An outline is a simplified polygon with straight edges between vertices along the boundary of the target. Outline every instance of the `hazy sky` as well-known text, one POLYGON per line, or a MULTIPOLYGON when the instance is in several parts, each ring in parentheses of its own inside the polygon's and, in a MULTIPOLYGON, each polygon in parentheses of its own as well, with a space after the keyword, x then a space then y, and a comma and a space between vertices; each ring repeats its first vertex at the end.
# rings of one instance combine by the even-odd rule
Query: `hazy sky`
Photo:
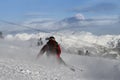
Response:
POLYGON ((85 17, 89 17, 104 16, 115 16, 120 14, 120 0, 0 0, 0 19, 2 19, 10 21, 21 21, 30 18, 47 18, 62 19, 66 17, 72 16, 78 13, 80 13, 84 15, 85 17))

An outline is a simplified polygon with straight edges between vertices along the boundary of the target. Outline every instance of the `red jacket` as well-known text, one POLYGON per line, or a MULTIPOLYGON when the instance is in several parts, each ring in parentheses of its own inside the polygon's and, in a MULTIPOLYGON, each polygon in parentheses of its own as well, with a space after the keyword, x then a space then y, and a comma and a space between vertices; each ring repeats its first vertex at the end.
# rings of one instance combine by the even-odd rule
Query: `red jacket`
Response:
POLYGON ((39 55, 38 56, 41 54, 44 54, 46 51, 46 53, 48 56, 52 54, 54 54, 59 58, 60 58, 61 50, 60 45, 54 40, 49 40, 46 45, 44 45, 40 51, 39 55))

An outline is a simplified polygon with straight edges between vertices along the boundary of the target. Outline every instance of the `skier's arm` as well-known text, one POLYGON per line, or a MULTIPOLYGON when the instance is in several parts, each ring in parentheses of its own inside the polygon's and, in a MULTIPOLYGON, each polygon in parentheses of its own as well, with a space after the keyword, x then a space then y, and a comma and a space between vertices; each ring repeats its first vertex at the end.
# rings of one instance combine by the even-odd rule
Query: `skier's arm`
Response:
POLYGON ((37 58, 42 55, 43 55, 46 50, 47 46, 48 45, 44 45, 40 51, 37 56, 37 58))

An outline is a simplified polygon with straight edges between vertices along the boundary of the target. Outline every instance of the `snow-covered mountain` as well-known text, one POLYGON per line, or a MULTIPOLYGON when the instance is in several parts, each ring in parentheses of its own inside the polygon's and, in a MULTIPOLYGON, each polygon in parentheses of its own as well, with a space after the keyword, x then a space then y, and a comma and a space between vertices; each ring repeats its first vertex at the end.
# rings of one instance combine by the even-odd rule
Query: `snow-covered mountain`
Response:
POLYGON ((94 18, 86 19, 83 15, 79 14, 76 14, 76 15, 69 17, 59 20, 49 19, 51 18, 46 18, 30 19, 20 23, 16 23, 15 21, 15 23, 10 21, 0 21, 1 26, 0 29, 4 33, 11 33, 13 34, 26 32, 24 33, 44 32, 57 32, 61 31, 66 30, 81 32, 81 31, 90 32, 97 35, 111 34, 111 35, 115 34, 119 34, 119 28, 120 22, 119 24, 120 19, 116 17, 114 18, 94 18))
POLYGON ((93 33, 85 32, 76 32, 62 31, 62 32, 46 33, 29 34, 26 33, 13 35, 8 35, 4 38, 10 40, 21 40, 30 42, 30 45, 34 45, 34 46, 36 45, 39 38, 41 37, 43 39, 44 45, 46 41, 45 38, 51 36, 51 35, 55 36, 57 41, 58 41, 61 46, 63 51, 68 53, 71 54, 83 55, 92 56, 106 57, 110 58, 119 59, 119 56, 120 52, 119 54, 120 35, 108 35, 98 36, 91 34, 93 33))
POLYGON ((2 36, 4 36, 4 38, 0 38, 0 80, 119 80, 120 78, 119 73, 120 75, 120 61, 119 63, 120 57, 120 43, 119 26, 120 24, 118 19, 113 20, 109 19, 107 20, 87 19, 82 15, 79 14, 72 17, 69 17, 58 21, 49 19, 40 20, 38 19, 25 21, 22 25, 17 24, 9 22, 7 22, 7 26, 5 22, 3 25, 2 23, 0 28, 3 33, 2 36), (39 46, 37 44, 38 40, 41 38, 44 45, 47 41, 44 39, 51 36, 55 36, 56 39, 60 45, 62 50, 61 58, 69 65, 66 66, 57 64, 56 61, 56 57, 55 60, 51 59, 52 58, 47 59, 46 54, 39 58, 41 59, 36 60, 36 56, 40 50, 43 45, 39 46))
MULTIPOLYGON (((83 15, 79 14, 76 15, 71 17, 65 18, 61 20, 58 21, 50 19, 35 19, 28 21, 24 22, 24 26, 28 26, 32 27, 32 29, 30 28, 26 28, 25 30, 19 31, 17 32, 21 33, 19 32, 24 33, 22 32, 28 33, 32 33, 30 32, 35 33, 33 32, 39 33, 34 35, 39 35, 37 34, 41 35, 39 36, 44 35, 38 32, 47 32, 46 34, 58 36, 58 35, 61 36, 67 37, 70 36, 70 41, 72 38, 72 37, 76 38, 75 42, 77 42, 77 40, 83 40, 78 43, 84 43, 85 40, 85 43, 87 42, 86 41, 93 45, 93 44, 99 46, 100 49, 102 44, 103 47, 102 48, 110 46, 114 43, 116 44, 113 46, 117 46, 117 45, 116 41, 117 42, 119 38, 119 28, 118 28, 120 24, 119 22, 119 18, 112 19, 106 18, 108 19, 85 19, 85 17, 83 15), (68 35, 63 35, 66 34, 68 35), (112 35, 115 34, 117 35, 112 35), (92 40, 91 38, 92 36, 92 40), (86 38, 83 38, 84 37, 86 38), (103 41, 100 41, 101 40, 103 41)), ((74 42, 73 44, 75 45, 74 42)), ((84 45, 86 45, 84 44, 82 44, 84 45)))

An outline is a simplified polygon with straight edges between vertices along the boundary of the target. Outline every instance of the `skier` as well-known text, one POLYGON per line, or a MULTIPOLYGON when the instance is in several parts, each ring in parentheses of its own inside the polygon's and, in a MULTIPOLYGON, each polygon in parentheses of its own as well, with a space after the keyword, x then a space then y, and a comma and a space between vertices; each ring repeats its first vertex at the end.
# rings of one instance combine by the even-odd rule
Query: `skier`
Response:
POLYGON ((4 38, 2 32, 0 30, 0 39, 3 39, 4 38))
POLYGON ((39 46, 43 45, 43 42, 41 36, 37 43, 37 46, 39 46))
POLYGON ((60 57, 61 51, 60 45, 59 45, 53 36, 50 37, 46 39, 49 40, 42 48, 39 53, 38 52, 37 58, 39 58, 39 56, 43 55, 46 51, 46 55, 49 57, 50 56, 55 56, 59 64, 62 64, 70 69, 70 70, 75 71, 75 68, 74 70, 73 66, 66 64, 62 58, 60 57))
POLYGON ((42 55, 46 52, 46 55, 49 56, 57 56, 55 57, 60 58, 61 50, 60 46, 55 39, 56 38, 52 36, 46 39, 49 40, 42 48, 39 53, 38 52, 37 58, 42 55))

